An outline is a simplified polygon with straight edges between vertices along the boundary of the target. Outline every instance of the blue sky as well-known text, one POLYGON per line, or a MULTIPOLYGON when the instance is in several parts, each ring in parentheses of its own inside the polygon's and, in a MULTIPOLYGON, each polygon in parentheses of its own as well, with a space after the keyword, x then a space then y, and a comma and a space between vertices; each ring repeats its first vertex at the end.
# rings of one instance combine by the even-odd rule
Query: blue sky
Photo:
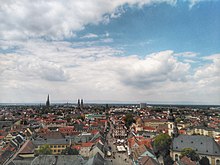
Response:
POLYGON ((218 53, 220 48, 220 35, 219 31, 220 27, 219 19, 220 11, 219 12, 220 2, 203 2, 194 6, 189 9, 189 3, 185 2, 179 2, 174 6, 167 4, 162 4, 139 7, 131 7, 127 6, 123 7, 124 12, 118 19, 113 19, 107 24, 91 25, 87 25, 85 30, 76 33, 80 36, 89 33, 94 33, 100 35, 108 32, 114 40, 113 47, 121 47, 125 48, 128 54, 132 54, 145 55, 149 53, 170 49, 180 52, 189 51, 198 52, 203 55, 218 53))
POLYGON ((83 98, 89 102, 139 102, 213 104, 220 104, 220 89, 219 85, 220 81, 220 30, 220 1, 202 0, 187 0, 183 1, 169 0, 146 0, 82 1, 42 1, 30 2, 23 0, 14 2, 4 2, 0 8, 0 19, 2 23, 0 27, 0 91, 0 102, 42 102, 49 92, 54 102, 68 101, 73 102, 79 98, 83 98))

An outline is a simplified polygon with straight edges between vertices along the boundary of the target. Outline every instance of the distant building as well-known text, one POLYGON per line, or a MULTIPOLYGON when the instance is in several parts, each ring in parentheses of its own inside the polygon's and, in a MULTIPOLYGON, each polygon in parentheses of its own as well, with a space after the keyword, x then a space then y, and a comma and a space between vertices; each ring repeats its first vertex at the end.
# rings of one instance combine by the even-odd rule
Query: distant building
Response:
POLYGON ((80 99, 78 99, 77 106, 79 109, 80 107, 80 99))
POLYGON ((46 103, 46 107, 49 108, 50 106, 50 104, 49 93, 47 99, 46 103))
POLYGON ((83 99, 79 100, 81 99, 78 99, 77 104, 77 108, 79 109, 83 109, 84 106, 83 99))
POLYGON ((146 108, 147 106, 147 104, 145 103, 140 103, 140 109, 146 108))
POLYGON ((82 110, 84 106, 83 99, 81 99, 80 107, 82 110))

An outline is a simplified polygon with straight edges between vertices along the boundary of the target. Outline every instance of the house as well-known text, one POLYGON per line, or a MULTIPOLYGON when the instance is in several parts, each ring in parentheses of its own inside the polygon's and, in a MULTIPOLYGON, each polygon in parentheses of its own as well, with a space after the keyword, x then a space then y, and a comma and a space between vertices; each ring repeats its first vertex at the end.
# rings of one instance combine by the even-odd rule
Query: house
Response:
POLYGON ((193 161, 189 158, 185 156, 183 157, 179 160, 174 163, 174 165, 196 165, 198 164, 194 161, 193 161))
POLYGON ((134 164, 137 164, 138 165, 140 160, 144 157, 146 157, 146 156, 150 158, 151 159, 147 160, 149 159, 145 160, 146 162, 150 161, 151 162, 150 160, 152 159, 155 161, 152 161, 158 163, 158 161, 155 154, 152 152, 154 151, 152 151, 144 145, 140 145, 140 146, 134 149, 133 152, 133 160, 134 164))
POLYGON ((78 165, 85 164, 85 160, 79 155, 41 155, 37 157, 31 162, 31 165, 65 165, 63 164, 68 165, 78 165))
POLYGON ((148 126, 152 127, 157 128, 161 125, 167 125, 168 123, 167 124, 167 119, 143 119, 144 125, 144 126, 148 126))
POLYGON ((122 124, 118 124, 118 126, 117 124, 113 130, 113 137, 116 138, 123 138, 127 137, 127 131, 126 127, 122 124))
POLYGON ((173 160, 177 161, 180 159, 181 151, 185 148, 191 148, 194 150, 199 154, 200 158, 205 157, 207 157, 208 158, 211 165, 217 165, 220 160, 220 146, 213 138, 208 136, 194 135, 185 135, 181 134, 180 136, 174 137, 171 146, 171 150, 170 155, 173 159, 173 160))
POLYGON ((85 165, 105 165, 105 160, 103 156, 98 152, 88 160, 85 165))
POLYGON ((145 156, 141 157, 138 161, 138 165, 159 165, 159 163, 152 158, 148 156, 145 156))
POLYGON ((90 158, 93 157, 98 153, 104 158, 105 154, 105 149, 104 145, 99 142, 98 142, 92 146, 90 150, 89 155, 90 158))
POLYGON ((61 139, 38 139, 32 140, 33 144, 36 146, 35 150, 36 150, 40 149, 40 146, 47 144, 48 144, 52 151, 52 154, 59 154, 68 147, 70 147, 71 143, 71 139, 67 139, 63 138, 61 139))
POLYGON ((19 157, 26 158, 30 158, 34 157, 35 146, 32 141, 28 140, 26 143, 26 145, 24 144, 25 145, 23 149, 21 150, 20 151, 18 154, 19 157))
POLYGON ((94 144, 95 143, 89 142, 85 143, 81 143, 81 147, 79 152, 80 154, 81 155, 85 157, 89 157, 90 150, 91 148, 94 144))

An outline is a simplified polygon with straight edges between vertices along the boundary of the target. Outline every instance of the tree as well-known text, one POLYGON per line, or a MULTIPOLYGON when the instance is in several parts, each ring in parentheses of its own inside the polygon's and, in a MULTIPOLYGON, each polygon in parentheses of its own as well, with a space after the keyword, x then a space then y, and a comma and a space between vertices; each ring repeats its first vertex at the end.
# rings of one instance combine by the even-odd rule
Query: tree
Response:
POLYGON ((179 122, 183 119, 179 118, 176 118, 176 122, 179 123, 181 123, 179 122))
POLYGON ((81 119, 83 122, 85 119, 85 117, 81 115, 77 116, 77 119, 81 119))
POLYGON ((169 154, 169 150, 171 142, 171 139, 169 135, 167 134, 163 134, 163 133, 159 135, 155 138, 153 145, 156 152, 158 152, 164 156, 169 154))
POLYGON ((62 151, 61 154, 64 155, 79 155, 79 151, 77 149, 73 149, 70 147, 68 147, 62 151))
POLYGON ((199 162, 200 165, 210 165, 209 159, 206 157, 202 157, 199 162))
POLYGON ((40 146, 39 150, 37 150, 37 154, 42 155, 51 155, 52 153, 52 151, 49 145, 47 144, 40 146))
POLYGON ((71 118, 70 115, 68 115, 67 114, 66 119, 69 124, 71 122, 71 118))
POLYGON ((181 152, 181 156, 179 157, 183 157, 186 156, 192 160, 193 161, 198 161, 199 159, 199 155, 195 152, 196 151, 191 148, 184 148, 181 152))
POLYGON ((128 114, 126 114, 125 120, 125 124, 128 129, 132 124, 133 123, 136 121, 133 119, 133 115, 130 113, 128 114))

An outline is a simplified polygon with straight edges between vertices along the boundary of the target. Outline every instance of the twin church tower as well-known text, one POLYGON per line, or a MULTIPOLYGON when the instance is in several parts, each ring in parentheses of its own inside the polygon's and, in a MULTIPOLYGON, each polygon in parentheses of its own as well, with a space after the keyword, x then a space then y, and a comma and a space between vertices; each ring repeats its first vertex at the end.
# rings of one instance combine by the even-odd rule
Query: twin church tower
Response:
MULTIPOLYGON (((82 109, 83 109, 84 106, 83 99, 79 100, 81 99, 78 99, 77 108, 82 109)), ((50 99, 49 94, 48 94, 46 102, 46 108, 49 108, 50 106, 50 99)))

